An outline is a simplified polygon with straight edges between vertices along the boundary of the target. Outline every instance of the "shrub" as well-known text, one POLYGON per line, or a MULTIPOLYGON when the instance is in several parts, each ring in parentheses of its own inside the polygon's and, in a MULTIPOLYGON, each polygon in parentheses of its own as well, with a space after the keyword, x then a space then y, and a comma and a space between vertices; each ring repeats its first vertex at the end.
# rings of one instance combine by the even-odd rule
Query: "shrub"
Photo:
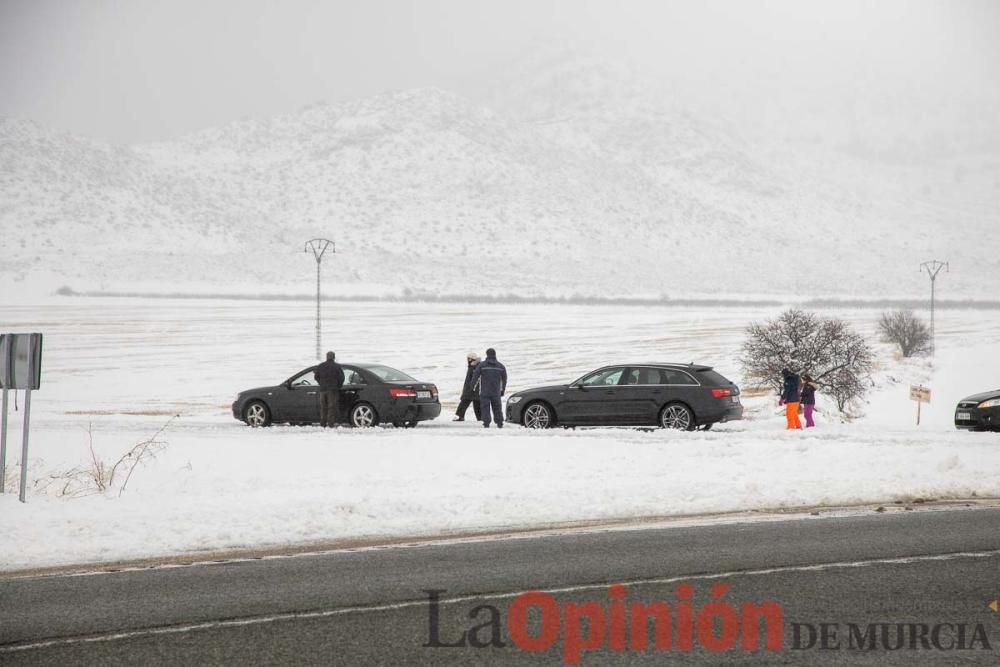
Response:
POLYGON ((92 426, 88 426, 89 448, 89 461, 85 464, 64 472, 51 474, 37 486, 43 489, 53 485, 58 485, 57 496, 76 497, 107 493, 116 490, 119 497, 123 494, 133 474, 137 468, 150 462, 166 448, 166 442, 159 438, 167 428, 179 415, 175 415, 150 437, 134 445, 113 463, 107 462, 96 454, 93 444, 92 426))
POLYGON ((822 318, 813 313, 791 308, 777 318, 761 323, 754 322, 748 325, 742 351, 742 363, 745 377, 748 381, 780 391, 782 381, 781 370, 786 367, 801 375, 809 374, 826 394, 835 399, 839 411, 844 412, 852 401, 862 398, 871 384, 870 378, 874 362, 874 352, 861 335, 855 332, 843 320, 822 318))
POLYGON ((931 348, 931 334, 929 326, 917 317, 912 310, 898 310, 882 313, 878 323, 878 328, 882 336, 883 341, 897 346, 904 358, 929 353, 931 348))

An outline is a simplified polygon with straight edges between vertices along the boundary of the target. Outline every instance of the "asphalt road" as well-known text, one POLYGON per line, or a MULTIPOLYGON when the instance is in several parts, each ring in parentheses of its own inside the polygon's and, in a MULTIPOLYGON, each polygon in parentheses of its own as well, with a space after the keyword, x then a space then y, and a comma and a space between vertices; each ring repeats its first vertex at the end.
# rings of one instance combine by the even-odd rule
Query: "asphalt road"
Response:
MULTIPOLYGON (((0 578, 0 665, 237 664, 383 665, 558 664, 572 660, 578 646, 581 664, 1000 664, 1000 614, 987 606, 1000 596, 1000 507, 826 517, 709 526, 653 528, 336 552, 316 555, 82 575, 0 578), (780 609, 776 650, 743 650, 742 604, 768 602, 780 609), (667 603, 670 649, 654 647, 655 629, 647 625, 648 647, 632 649, 631 603, 667 603), (519 620, 517 595, 530 590, 548 591, 553 601, 544 618, 537 605, 519 620), (440 591, 435 638, 427 589, 440 591), (536 652, 521 647, 534 640, 549 646, 536 652), (694 621, 685 623, 684 609, 690 604, 694 621), (684 584, 691 585, 692 601, 684 600, 684 584), (691 649, 684 645, 690 627, 691 649), (584 648, 591 638, 598 648, 584 648), (587 613, 594 623, 578 620, 587 613)), ((763 646, 767 624, 756 625, 763 646)))

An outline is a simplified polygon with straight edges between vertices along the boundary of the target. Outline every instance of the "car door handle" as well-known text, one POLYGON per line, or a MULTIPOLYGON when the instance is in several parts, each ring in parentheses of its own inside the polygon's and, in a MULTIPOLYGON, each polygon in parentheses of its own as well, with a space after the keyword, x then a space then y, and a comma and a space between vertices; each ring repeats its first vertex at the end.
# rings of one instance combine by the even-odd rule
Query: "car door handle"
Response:
POLYGON ((315 395, 318 393, 314 391, 310 391, 312 392, 307 392, 308 395, 315 395))

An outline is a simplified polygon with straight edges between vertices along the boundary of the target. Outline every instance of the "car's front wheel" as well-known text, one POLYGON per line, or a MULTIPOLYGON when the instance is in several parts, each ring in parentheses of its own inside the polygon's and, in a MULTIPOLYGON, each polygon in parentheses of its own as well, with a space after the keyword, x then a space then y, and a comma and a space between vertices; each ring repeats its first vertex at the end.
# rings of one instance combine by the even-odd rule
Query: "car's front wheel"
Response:
POLYGON ((351 425, 360 428, 366 428, 374 426, 378 424, 378 416, 373 406, 366 403, 359 403, 352 408, 349 415, 351 425))
POLYGON ((528 428, 539 429, 549 428, 555 424, 555 420, 554 415, 550 407, 544 403, 538 402, 528 405, 525 409, 523 420, 524 426, 528 428))
POLYGON ((694 415, 688 407, 679 403, 673 403, 665 406, 661 412, 660 419, 660 423, 663 428, 688 431, 695 429, 695 424, 694 415))
POLYGON ((271 416, 268 407, 262 401, 254 400, 249 403, 244 410, 244 421, 250 426, 255 428, 260 427, 265 427, 271 425, 271 416))

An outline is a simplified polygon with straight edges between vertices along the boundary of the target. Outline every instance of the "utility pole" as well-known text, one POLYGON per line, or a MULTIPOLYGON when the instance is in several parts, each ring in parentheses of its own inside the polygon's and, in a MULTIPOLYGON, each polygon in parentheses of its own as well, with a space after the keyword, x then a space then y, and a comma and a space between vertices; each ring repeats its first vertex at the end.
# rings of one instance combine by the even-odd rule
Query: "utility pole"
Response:
POLYGON ((921 272, 926 271, 930 277, 931 283, 930 317, 931 339, 931 354, 935 354, 935 282, 938 274, 943 267, 948 273, 950 271, 948 262, 943 262, 936 260, 931 260, 920 265, 921 272))
POLYGON ((309 241, 305 244, 304 252, 312 252, 316 261, 317 268, 316 279, 316 356, 318 360, 322 360, 321 353, 321 260, 328 247, 332 253, 335 253, 334 242, 327 239, 317 238, 309 241))

